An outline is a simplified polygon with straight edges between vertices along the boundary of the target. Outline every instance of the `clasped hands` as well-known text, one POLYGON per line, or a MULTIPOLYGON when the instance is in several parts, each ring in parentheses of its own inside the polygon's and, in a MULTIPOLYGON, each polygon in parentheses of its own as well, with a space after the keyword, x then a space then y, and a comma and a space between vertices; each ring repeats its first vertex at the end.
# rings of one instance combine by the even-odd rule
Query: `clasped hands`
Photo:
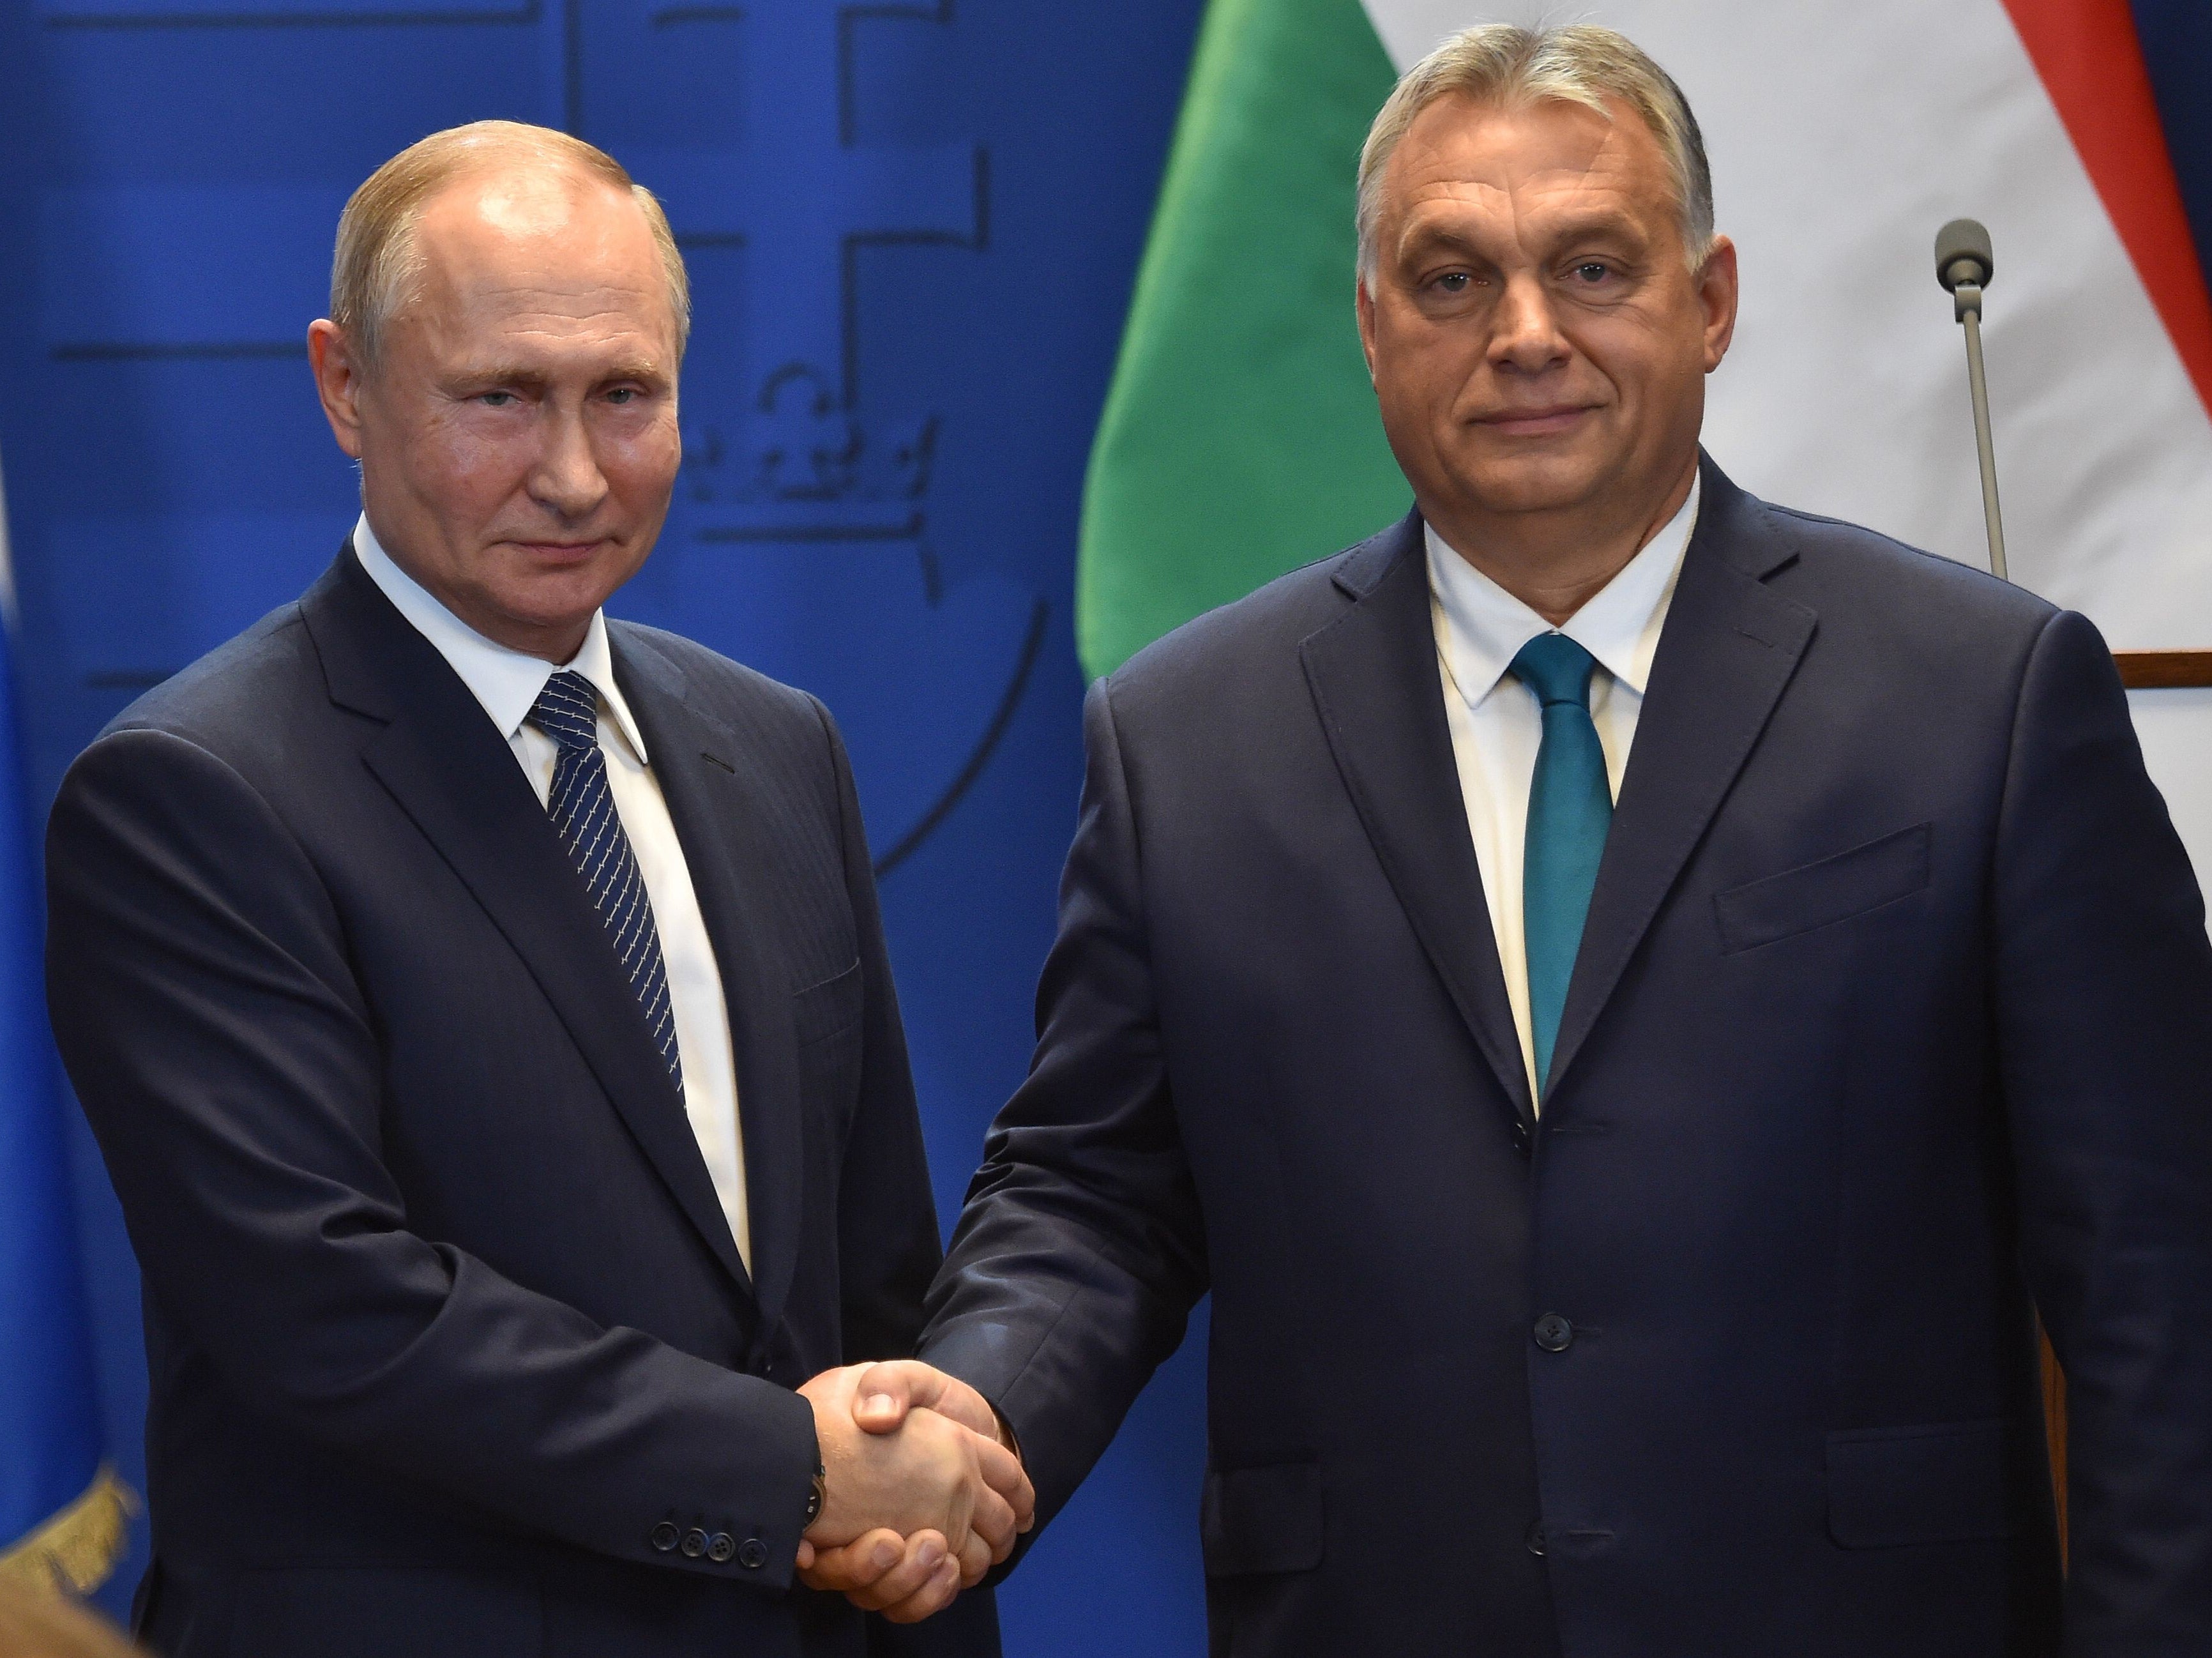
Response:
POLYGON ((1034 1524, 1034 1491, 990 1405, 969 1386, 916 1360, 848 1366, 817 1376, 798 1389, 813 1407, 826 1493, 822 1509, 804 1535, 797 1557, 800 1578, 811 1587, 846 1594, 854 1604, 904 1624, 935 1614, 1010 1554, 1018 1536, 1034 1524))

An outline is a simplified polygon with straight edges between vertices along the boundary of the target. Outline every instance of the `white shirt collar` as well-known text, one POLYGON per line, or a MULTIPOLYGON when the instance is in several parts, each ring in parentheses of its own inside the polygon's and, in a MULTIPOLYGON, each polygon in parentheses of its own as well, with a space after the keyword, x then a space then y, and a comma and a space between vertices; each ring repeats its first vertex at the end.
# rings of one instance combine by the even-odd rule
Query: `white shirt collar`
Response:
MULTIPOLYGON (((1697 478, 1680 510, 1601 590, 1557 629, 1587 649, 1613 679, 1643 695, 1661 628, 1694 525, 1701 496, 1701 479, 1697 478)), ((1446 623, 1439 640, 1455 683, 1470 708, 1482 702, 1501 681, 1518 652, 1532 639, 1554 629, 1547 620, 1455 553, 1431 526, 1425 526, 1431 592, 1446 623)))
POLYGON ((595 610, 580 648, 571 661, 558 666, 497 643, 467 625, 391 559, 363 513, 353 532, 352 545, 362 568, 405 618, 441 653, 507 739, 514 739, 551 675, 558 670, 578 672, 592 683, 614 724, 641 763, 647 763, 647 750, 616 680, 603 612, 595 610))

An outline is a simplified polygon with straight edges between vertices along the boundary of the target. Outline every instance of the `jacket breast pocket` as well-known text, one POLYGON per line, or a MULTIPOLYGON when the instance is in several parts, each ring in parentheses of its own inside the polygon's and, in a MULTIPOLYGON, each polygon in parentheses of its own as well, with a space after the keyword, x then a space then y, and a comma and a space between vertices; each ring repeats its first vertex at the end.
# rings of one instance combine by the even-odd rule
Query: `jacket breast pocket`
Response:
POLYGON ((1823 859, 1717 894, 1714 902, 1723 952, 1735 953, 1778 941, 1858 916, 1926 889, 1931 878, 1932 823, 1923 823, 1823 859))
POLYGON ((858 1023, 861 1015, 864 989, 861 965, 857 957, 849 967, 828 979, 793 993, 792 1003, 795 1041, 804 1048, 845 1033, 858 1023))
POLYGON ((1829 1526, 1833 1540, 1845 1548, 1861 1549, 1997 1539, 2021 1529, 2024 1502, 2014 1500, 2014 1473, 2007 1424, 1999 1419, 1901 1428, 1831 1433, 1826 1440, 1829 1526))
POLYGON ((1202 1552, 1206 1573, 1213 1577, 1306 1571, 1318 1567, 1323 1557, 1325 1509, 1322 1470, 1318 1463, 1304 1462, 1207 1472, 1200 1510, 1202 1552))

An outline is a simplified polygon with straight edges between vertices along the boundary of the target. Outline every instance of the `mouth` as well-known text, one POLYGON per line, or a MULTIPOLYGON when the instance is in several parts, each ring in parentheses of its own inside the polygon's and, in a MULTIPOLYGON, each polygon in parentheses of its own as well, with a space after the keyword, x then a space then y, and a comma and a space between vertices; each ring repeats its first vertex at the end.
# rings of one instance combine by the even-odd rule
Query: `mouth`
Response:
POLYGON ((1542 437, 1570 431, 1594 410, 1592 405, 1570 404, 1501 410, 1478 418, 1472 423, 1501 435, 1515 437, 1542 437))
POLYGON ((555 564, 575 564, 586 562, 607 544, 604 537, 580 541, 549 541, 514 539, 509 543, 533 562, 555 564))

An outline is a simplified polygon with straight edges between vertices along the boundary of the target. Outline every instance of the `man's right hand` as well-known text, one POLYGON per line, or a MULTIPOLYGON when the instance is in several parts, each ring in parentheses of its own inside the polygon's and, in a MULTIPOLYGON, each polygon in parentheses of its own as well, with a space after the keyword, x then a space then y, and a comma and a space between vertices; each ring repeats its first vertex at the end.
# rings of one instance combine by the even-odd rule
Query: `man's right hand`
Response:
MULTIPOLYGON (((961 1588, 971 1588, 1011 1552, 1011 1538, 985 1548, 981 1533, 975 1533, 956 1562, 945 1558, 943 1540, 932 1532, 905 1536, 888 1529, 872 1532, 848 1545, 802 1552, 802 1578, 813 1588, 843 1594, 856 1605, 900 1623, 916 1622, 944 1608, 961 1588)), ((899 1360, 861 1367, 850 1394, 854 1421, 872 1436, 896 1435, 912 1419, 934 1414, 950 1418, 980 1437, 986 1437, 1019 1461, 1019 1448, 990 1404, 969 1385, 917 1360, 899 1360)), ((1017 1515, 1016 1532, 1026 1533, 1035 1522, 1035 1493, 1024 1478, 1012 1498, 1017 1515)))
POLYGON ((858 1383, 872 1367, 859 1364, 818 1376, 798 1390, 812 1405, 824 1473, 825 1501, 802 1544, 802 1569, 820 1552, 836 1550, 866 1538, 877 1545, 894 1535, 903 1543, 902 1583, 927 1559, 932 1533, 945 1553, 942 1562, 925 1569, 923 1604, 945 1600, 962 1584, 977 1581, 994 1559, 1004 1559, 1032 1515, 1034 1498, 1018 1459, 996 1440, 933 1409, 902 1412, 900 1423, 863 1430, 856 1418, 858 1383))

